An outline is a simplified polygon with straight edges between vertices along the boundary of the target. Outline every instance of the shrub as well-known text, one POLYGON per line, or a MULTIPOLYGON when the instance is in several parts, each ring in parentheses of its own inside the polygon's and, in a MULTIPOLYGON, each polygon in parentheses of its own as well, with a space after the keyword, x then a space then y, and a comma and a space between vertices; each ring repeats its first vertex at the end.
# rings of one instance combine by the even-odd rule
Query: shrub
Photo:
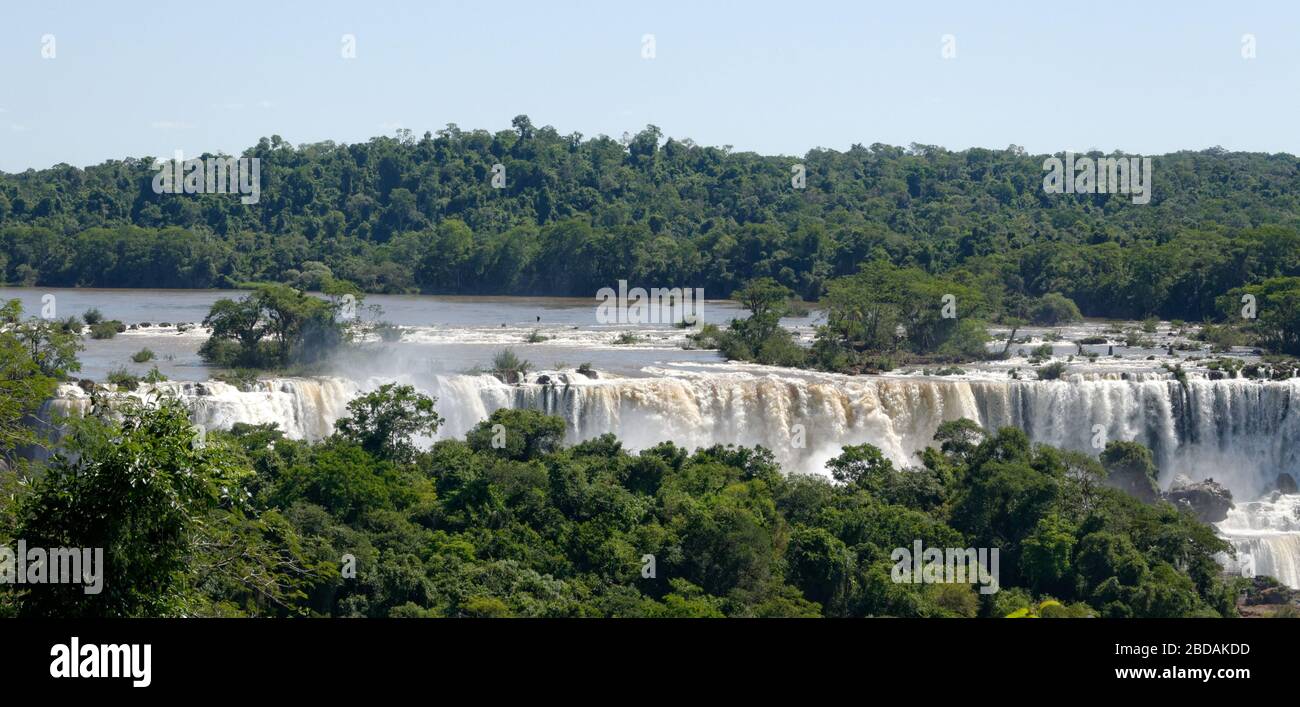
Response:
POLYGON ((989 357, 986 345, 989 339, 986 325, 981 321, 974 319, 964 319, 959 321, 949 336, 938 348, 938 353, 946 357, 967 360, 982 360, 989 357))
POLYGON ((107 382, 111 383, 128 390, 135 390, 139 382, 139 378, 128 371, 123 367, 119 367, 109 371, 106 377, 107 382))
POLYGON ((59 326, 62 331, 66 333, 77 334, 81 334, 83 327, 82 320, 76 316, 73 315, 60 322, 59 326))
POLYGON ((141 379, 141 381, 148 383, 157 383, 167 381, 168 379, 158 368, 155 364, 141 379))
POLYGON ((1081 320, 1082 316, 1080 310, 1072 300, 1062 294, 1053 292, 1044 295, 1036 300, 1033 305, 1030 317, 1034 324, 1042 326, 1053 326, 1081 320))
POLYGON ((490 373, 506 383, 519 383, 532 368, 532 364, 528 361, 520 359, 511 349, 503 349, 494 356, 490 373))
POLYGON ((1061 378, 1067 369, 1066 363, 1060 361, 1056 361, 1043 366, 1037 370, 1037 376, 1039 380, 1057 380, 1061 378))
POLYGON ((257 378, 257 373, 255 370, 243 368, 233 370, 216 372, 211 375, 212 379, 225 383, 245 392, 250 391, 257 378))
POLYGON ((1045 343, 1034 348, 1030 353, 1029 359, 1031 363, 1037 363, 1051 358, 1053 354, 1053 347, 1049 344, 1045 343))
POLYGON ((786 329, 779 329, 764 341, 755 358, 761 364, 789 367, 798 367, 804 365, 807 358, 807 351, 796 342, 791 334, 786 329))
POLYGON ((156 358, 156 354, 150 348, 144 348, 131 356, 131 360, 136 363, 143 363, 157 359, 156 358))
POLYGON ((1250 340, 1246 333, 1230 325, 1218 325, 1208 324, 1201 329, 1196 338, 1210 344, 1212 349, 1217 352, 1226 351, 1235 346, 1246 346, 1250 340))
POLYGON ((103 321, 103 317, 100 311, 95 308, 90 308, 83 314, 82 318, 86 324, 93 327, 95 325, 103 321))
POLYGON ((92 338, 97 340, 106 339, 111 339, 119 332, 115 322, 100 322, 90 326, 90 334, 92 338))
POLYGON ((1154 341, 1141 332, 1134 330, 1129 330, 1124 333, 1125 345, 1132 348, 1150 348, 1154 346, 1154 341))
POLYGON ((687 335, 688 344, 684 348, 705 349, 718 349, 722 348, 722 340, 725 334, 717 325, 709 323, 702 326, 699 330, 687 335))

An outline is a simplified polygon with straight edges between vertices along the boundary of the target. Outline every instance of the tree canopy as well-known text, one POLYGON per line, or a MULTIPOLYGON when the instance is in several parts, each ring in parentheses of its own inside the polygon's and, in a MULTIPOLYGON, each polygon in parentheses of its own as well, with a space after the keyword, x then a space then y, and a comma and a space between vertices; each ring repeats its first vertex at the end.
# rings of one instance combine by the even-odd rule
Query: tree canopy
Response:
POLYGON ((1154 197, 1149 205, 1132 205, 1124 195, 1046 194, 1042 188, 1042 157, 1017 148, 952 151, 932 146, 853 145, 847 150, 814 149, 801 156, 759 155, 665 137, 654 125, 624 140, 562 133, 519 116, 508 131, 463 130, 454 125, 418 136, 406 131, 356 144, 291 144, 278 136, 263 139, 242 154, 262 160, 261 200, 247 207, 228 194, 153 194, 151 156, 131 157, 81 169, 65 165, 0 176, 0 281, 18 285, 129 287, 230 287, 249 282, 276 282, 313 290, 328 278, 349 280, 369 292, 589 295, 622 279, 651 286, 704 288, 709 297, 726 297, 753 279, 770 278, 807 301, 822 297, 831 278, 855 274, 864 263, 881 261, 974 285, 1015 313, 1021 301, 1058 292, 1089 316, 1144 318, 1151 315, 1195 321, 1220 314, 1215 300, 1232 290, 1276 277, 1300 277, 1300 164, 1292 155, 1227 152, 1219 148, 1155 156, 1154 197), (788 172, 794 163, 807 167, 807 188, 793 189, 788 172), (498 163, 508 175, 503 188, 493 188, 491 178, 498 163))

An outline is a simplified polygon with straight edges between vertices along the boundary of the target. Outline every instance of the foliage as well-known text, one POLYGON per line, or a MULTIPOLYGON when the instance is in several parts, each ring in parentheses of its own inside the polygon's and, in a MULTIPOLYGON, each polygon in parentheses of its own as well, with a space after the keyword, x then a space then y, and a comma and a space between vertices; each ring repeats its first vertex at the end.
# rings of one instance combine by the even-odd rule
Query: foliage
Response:
POLYGON ((1031 320, 1035 325, 1046 326, 1057 326, 1081 320, 1082 316, 1077 306, 1073 301, 1057 292, 1049 292, 1041 297, 1034 303, 1031 315, 1031 320))
POLYGON ((400 462, 409 461, 415 454, 412 438, 418 436, 432 437, 443 420, 434 410, 435 400, 416 392, 412 386, 388 383, 371 392, 354 399, 347 404, 348 415, 336 421, 335 425, 341 437, 358 445, 368 453, 378 458, 400 462))
POLYGON ((985 347, 988 338, 984 318, 991 312, 988 300, 980 288, 948 278, 934 276, 915 268, 899 268, 881 259, 864 265, 860 273, 830 282, 826 299, 827 324, 819 328, 813 350, 820 367, 832 370, 860 368, 862 363, 882 354, 901 355, 924 361, 962 361, 989 357, 985 347))
POLYGON ((522 381, 524 377, 532 368, 531 362, 519 358, 512 349, 507 348, 499 351, 494 355, 491 368, 489 372, 504 382, 509 383, 517 383, 522 381))
POLYGON ((81 169, 65 165, 0 177, 0 282, 45 286, 230 288, 246 282, 277 282, 304 290, 323 289, 330 278, 351 280, 368 292, 590 296, 620 280, 705 288, 710 297, 727 297, 754 279, 769 278, 807 300, 820 299, 830 282, 878 261, 967 284, 977 283, 1004 314, 1029 317, 1034 309, 1057 312, 1055 292, 1089 316, 1140 319, 1153 315, 1199 322, 1222 312, 1215 301, 1226 293, 1274 278, 1300 276, 1300 167, 1290 155, 1230 152, 1218 148, 1158 155, 1152 203, 1136 207, 1120 194, 1046 195, 1042 189, 1042 156, 1016 148, 952 151, 929 145, 852 145, 847 150, 813 149, 802 155, 759 155, 667 137, 650 125, 627 140, 562 133, 520 115, 506 131, 464 130, 454 124, 419 136, 408 131, 351 145, 328 142, 294 146, 277 135, 263 138, 241 155, 262 160, 262 199, 253 206, 221 194, 159 195, 151 190, 152 156, 128 157, 81 169), (789 166, 797 161, 813 176, 803 190, 790 189, 789 166), (504 189, 492 189, 490 175, 498 162, 511 174, 504 189))
POLYGON ((135 390, 140 381, 138 376, 132 373, 125 366, 120 366, 110 370, 106 375, 105 379, 108 383, 116 385, 127 390, 135 390))
POLYGON ((21 357, 35 365, 45 378, 64 379, 70 373, 81 370, 76 354, 84 348, 77 334, 65 330, 60 323, 34 318, 24 318, 20 302, 16 300, 10 300, 0 305, 0 329, 9 345, 23 349, 21 357))
POLYGON ((4 492, 14 477, 12 472, 25 464, 19 450, 39 445, 43 440, 27 418, 38 412, 45 400, 52 396, 58 381, 69 373, 81 369, 75 353, 81 349, 80 341, 74 335, 58 330, 52 322, 24 319, 20 300, 0 301, 0 478, 6 477, 0 484, 0 537, 3 537, 5 509, 4 492))
POLYGON ((1221 306, 1228 318, 1238 317, 1243 295, 1254 295, 1258 309, 1253 329, 1258 333, 1261 345, 1273 351, 1293 355, 1300 355, 1300 276, 1271 278, 1259 283, 1234 290, 1221 300, 1221 306))
POLYGON ((1040 367, 1035 371, 1039 380, 1058 380, 1063 377, 1068 367, 1065 361, 1054 361, 1040 367))
POLYGON ((84 594, 81 584, 25 585, 20 605, 22 614, 45 617, 62 616, 126 617, 187 615, 198 601, 194 579, 198 565, 193 555, 196 535, 204 535, 206 514, 235 502, 228 493, 240 487, 240 468, 219 448, 197 448, 192 444, 193 432, 184 406, 164 399, 156 406, 144 407, 128 401, 117 409, 122 422, 99 418, 100 434, 81 438, 73 456, 59 456, 46 466, 31 492, 20 500, 16 534, 33 547, 103 548, 101 592, 84 594))
POLYGON ((104 321, 90 326, 90 334, 92 339, 100 340, 103 339, 112 339, 119 332, 118 323, 111 321, 104 321))
POLYGON ((283 285, 260 285, 250 294, 238 300, 223 298, 213 304, 203 323, 213 331, 198 353, 210 364, 225 367, 270 368, 298 363, 310 363, 323 360, 345 340, 346 324, 340 317, 343 307, 341 298, 322 299, 283 285))

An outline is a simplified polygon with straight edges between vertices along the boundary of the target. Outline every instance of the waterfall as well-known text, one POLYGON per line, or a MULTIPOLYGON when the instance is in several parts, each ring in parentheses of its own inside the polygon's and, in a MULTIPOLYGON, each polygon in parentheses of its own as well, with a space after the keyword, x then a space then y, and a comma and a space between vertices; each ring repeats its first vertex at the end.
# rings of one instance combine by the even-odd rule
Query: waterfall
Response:
POLYGON ((1272 576, 1290 587, 1300 589, 1300 494, 1285 495, 1274 493, 1267 498, 1252 502, 1238 503, 1225 520, 1217 524, 1220 534, 1233 545, 1238 553, 1235 562, 1226 557, 1221 560, 1229 571, 1238 572, 1246 576, 1260 574, 1272 576))
POLYGON ((440 380, 430 391, 440 396, 440 410, 455 410, 460 414, 447 433, 457 435, 498 407, 532 408, 565 418, 573 441, 613 432, 635 450, 667 439, 692 448, 721 442, 768 447, 788 469, 815 473, 844 445, 868 442, 878 447, 898 465, 913 465, 942 422, 967 417, 987 428, 1016 427, 1025 430, 1034 442, 1095 453, 1092 443, 1100 427, 1105 439, 1135 440, 1153 449, 1166 485, 1179 472, 1195 479, 1215 478, 1241 498, 1256 498, 1272 489, 1279 473, 1300 471, 1300 381, 1268 382, 1196 379, 1183 383, 1163 377, 1072 379, 1068 381, 1028 381, 907 376, 859 377, 709 372, 705 374, 587 380, 581 376, 548 376, 556 384, 508 386, 486 377, 456 377, 440 380))
MULTIPOLYGON (((1181 382, 1161 373, 1073 375, 1061 381, 1026 381, 997 376, 844 376, 775 369, 716 368, 706 370, 646 369, 650 377, 592 379, 572 371, 533 373, 521 385, 508 385, 488 375, 410 376, 397 379, 437 398, 437 410, 444 419, 438 438, 460 437, 495 410, 506 407, 535 409, 565 419, 570 443, 613 432, 632 451, 669 440, 690 449, 720 443, 766 446, 787 470, 816 473, 847 444, 872 443, 898 465, 913 465, 942 422, 967 417, 987 428, 1010 426, 1025 430, 1033 441, 1092 453, 1097 428, 1109 439, 1135 440, 1153 449, 1166 487, 1177 473, 1199 480, 1212 477, 1232 491, 1239 505, 1218 529, 1258 571, 1300 588, 1300 522, 1296 518, 1298 495, 1247 503, 1241 500, 1267 498, 1281 472, 1300 475, 1300 380, 1259 382, 1243 379, 1212 380, 1193 376, 1181 382)), ((277 423, 289 438, 315 440, 328 435, 354 395, 392 379, 351 380, 337 377, 265 379, 246 391, 221 382, 144 384, 128 395, 142 398, 159 393, 175 395, 190 405, 195 423, 207 429, 227 429, 235 423, 277 423)), ((65 384, 46 411, 81 414, 90 403, 85 391, 65 384)))
MULTIPOLYGON (((143 401, 162 395, 174 396, 187 404, 194 424, 206 430, 229 429, 236 423, 258 424, 275 423, 291 439, 317 440, 332 432, 335 420, 346 414, 346 403, 361 391, 358 385, 342 378, 283 378, 255 381, 247 391, 220 381, 194 382, 166 382, 139 385, 136 390, 117 394, 143 401)), ((67 384, 60 386, 57 396, 42 409, 41 418, 47 420, 53 415, 81 415, 89 410, 90 396, 78 386, 67 384)))
MULTIPOLYGON (((509 385, 482 374, 400 379, 437 398, 437 409, 445 420, 438 437, 459 437, 499 407, 530 408, 564 418, 571 442, 613 432, 633 450, 669 440, 690 448, 721 443, 766 446, 791 471, 817 472, 845 444, 872 443, 898 465, 913 465, 942 422, 967 417, 987 428, 1016 427, 1025 430, 1033 441, 1089 452, 1099 428, 1106 439, 1135 440, 1153 449, 1166 485, 1179 472, 1195 480, 1213 477, 1240 498, 1257 498, 1271 491, 1280 472, 1300 473, 1300 380, 1276 381, 1190 379, 1184 383, 1159 375, 1076 377, 1062 381, 1028 381, 989 377, 835 376, 772 369, 768 371, 658 371, 654 377, 590 379, 574 372, 531 374, 522 385, 509 385)), ((228 429, 233 423, 278 423, 290 438, 316 440, 330 433, 350 398, 387 380, 319 377, 262 380, 246 391, 218 381, 142 385, 131 395, 140 399, 155 393, 175 394, 190 406, 195 423, 207 429, 228 429)), ((64 384, 50 409, 78 413, 89 401, 79 387, 64 384)))

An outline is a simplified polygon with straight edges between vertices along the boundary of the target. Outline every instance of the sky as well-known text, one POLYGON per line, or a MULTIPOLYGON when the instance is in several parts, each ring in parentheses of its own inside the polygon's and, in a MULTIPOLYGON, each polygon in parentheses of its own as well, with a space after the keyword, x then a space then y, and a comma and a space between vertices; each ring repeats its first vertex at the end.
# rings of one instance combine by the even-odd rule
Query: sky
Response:
POLYGON ((860 1, 597 0, 341 2, 276 0, 187 3, 0 0, 0 170, 13 172, 65 163, 81 167, 110 159, 219 151, 236 154, 265 136, 279 135, 290 142, 357 142, 405 128, 419 135, 455 122, 463 129, 505 130, 518 113, 565 133, 619 136, 653 123, 671 137, 767 154, 801 155, 816 147, 845 150, 855 143, 928 144, 954 149, 1019 145, 1034 153, 1103 149, 1148 154, 1220 146, 1233 150, 1300 153, 1300 2, 1178 2, 860 1), (354 38, 355 58, 344 58, 345 34, 354 38))

